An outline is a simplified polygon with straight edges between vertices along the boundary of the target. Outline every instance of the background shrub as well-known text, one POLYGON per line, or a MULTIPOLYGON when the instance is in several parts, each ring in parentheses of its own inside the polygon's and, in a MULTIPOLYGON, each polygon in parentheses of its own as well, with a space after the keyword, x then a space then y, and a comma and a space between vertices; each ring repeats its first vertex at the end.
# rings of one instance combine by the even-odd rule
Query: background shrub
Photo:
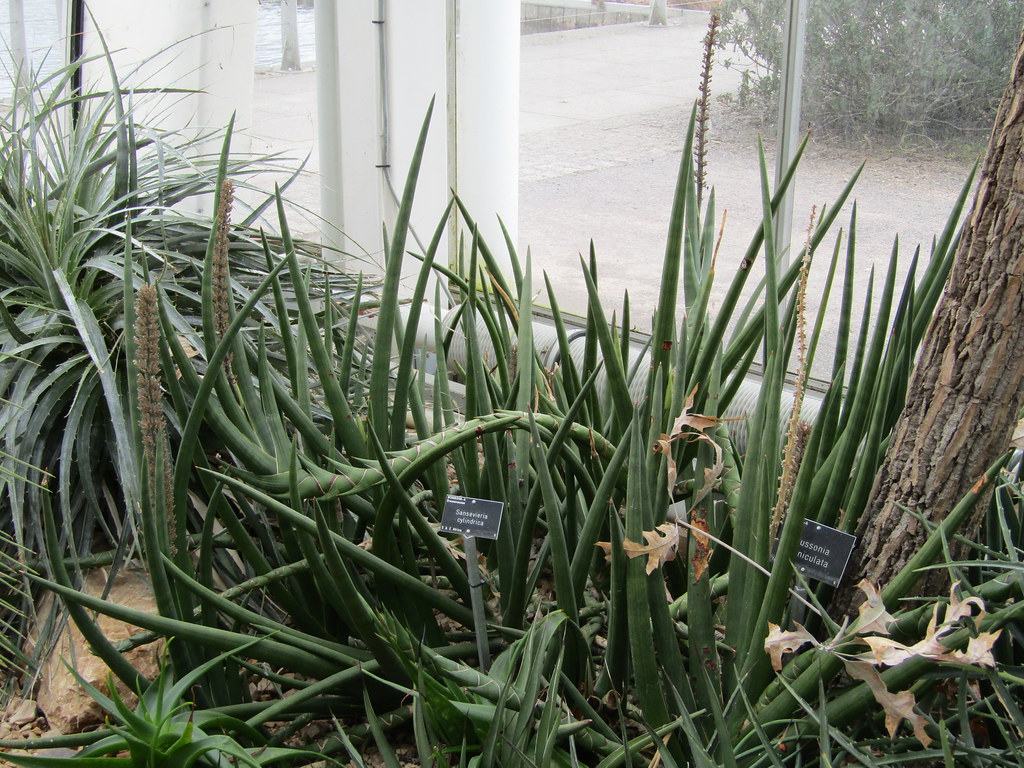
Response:
MULTIPOLYGON (((869 3, 850 3, 843 0, 810 0, 808 11, 802 114, 806 123, 819 130, 849 138, 860 136, 888 136, 901 140, 914 135, 942 138, 987 130, 1004 85, 1024 14, 1024 4, 1016 0, 961 0, 957 2, 936 2, 921 0, 879 0, 869 3)), ((745 74, 740 92, 741 103, 763 112, 765 121, 774 122, 781 69, 784 18, 788 0, 725 0, 721 10, 723 21, 722 45, 750 57, 755 66, 745 74)))

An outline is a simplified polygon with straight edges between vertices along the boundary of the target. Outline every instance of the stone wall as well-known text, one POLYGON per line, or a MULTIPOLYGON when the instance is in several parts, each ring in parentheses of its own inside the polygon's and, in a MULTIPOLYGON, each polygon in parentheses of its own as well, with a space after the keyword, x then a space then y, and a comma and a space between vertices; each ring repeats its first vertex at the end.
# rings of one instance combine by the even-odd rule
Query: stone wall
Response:
POLYGON ((598 5, 585 0, 581 3, 564 0, 560 2, 523 2, 521 14, 521 34, 557 31, 616 24, 642 22, 648 20, 650 11, 647 5, 607 2, 603 3, 603 9, 598 5))

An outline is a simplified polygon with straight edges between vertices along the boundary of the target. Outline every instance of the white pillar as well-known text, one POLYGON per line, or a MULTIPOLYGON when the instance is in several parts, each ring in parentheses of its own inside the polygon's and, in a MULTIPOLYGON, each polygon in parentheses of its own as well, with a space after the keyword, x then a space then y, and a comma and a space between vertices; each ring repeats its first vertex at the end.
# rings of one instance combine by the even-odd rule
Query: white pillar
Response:
POLYGON ((19 85, 18 81, 26 75, 26 69, 30 64, 26 39, 24 4, 24 0, 9 0, 9 36, 15 86, 19 85))
POLYGON ((651 0, 650 8, 649 25, 654 26, 662 26, 667 25, 667 4, 666 0, 651 0))
MULTIPOLYGON (((329 24, 336 41, 324 57, 318 37, 318 74, 320 81, 320 150, 326 242, 343 232, 338 244, 347 252, 379 266, 382 262, 382 226, 392 227, 419 130, 432 97, 436 101, 416 193, 408 250, 429 242, 453 186, 468 205, 493 251, 500 257, 506 251, 498 219, 500 215, 515 242, 518 212, 519 32, 520 3, 516 0, 458 3, 459 27, 456 43, 455 94, 450 90, 448 65, 449 15, 455 10, 456 0, 367 0, 341 3, 317 0, 317 34, 329 34, 320 27, 329 24), (456 115, 457 131, 446 132, 446 112, 456 115), (449 159, 457 172, 449 176, 449 159)), ((407 260, 407 279, 418 271, 418 262, 407 260)))
MULTIPOLYGON (((807 8, 807 0, 789 0, 785 25, 782 75, 779 98, 778 129, 775 180, 777 185, 785 170, 791 163, 802 138, 799 133, 807 8)), ((777 209, 774 224, 777 248, 783 253, 783 264, 791 261, 791 246, 793 223, 793 202, 795 195, 795 179, 777 209)))
POLYGON ((299 47, 298 21, 296 0, 281 0, 280 10, 281 18, 281 30, 282 52, 281 69, 286 70, 296 70, 301 69, 301 55, 299 47))
MULTIPOLYGON (((397 206, 396 197, 401 197, 419 130, 432 97, 438 97, 413 207, 412 226, 422 242, 428 243, 447 202, 447 149, 444 129, 445 75, 445 0, 368 0, 338 3, 317 0, 318 15, 325 4, 337 7, 331 23, 336 33, 336 61, 322 61, 318 46, 318 77, 325 78, 320 85, 320 153, 326 240, 332 232, 342 249, 352 257, 350 268, 373 270, 383 266, 383 229, 392 233, 397 206)), ((418 263, 410 259, 406 263, 409 277, 418 270, 418 263)), ((408 238, 408 249, 419 248, 413 237, 408 238)), ((323 17, 316 17, 319 34, 323 17)))
POLYGON ((504 241, 498 221, 499 216, 511 235, 512 242, 517 242, 519 155, 518 151, 519 135, 520 4, 517 0, 494 0, 487 2, 460 2, 460 24, 458 41, 457 116, 458 155, 457 166, 457 189, 494 254, 508 264, 504 241))
MULTIPOLYGON (((235 152, 247 152, 248 144, 239 132, 251 126, 257 4, 251 0, 139 0, 87 0, 84 57, 103 56, 103 41, 109 49, 123 88, 192 89, 195 93, 167 93, 158 99, 138 97, 149 106, 135 115, 136 121, 159 129, 204 131, 225 128, 234 113, 236 133, 231 145, 235 152)), ((86 65, 82 86, 86 92, 111 87, 107 62, 101 58, 86 65)), ((197 154, 218 153, 219 140, 195 146, 197 154)))
MULTIPOLYGON (((390 147, 388 155, 390 181, 397 196, 401 196, 417 139, 431 101, 435 102, 417 187, 411 222, 414 232, 408 239, 407 250, 417 250, 428 245, 449 198, 450 190, 447 167, 449 147, 446 131, 446 0, 387 0, 387 51, 393 64, 389 85, 390 147)), ((386 210, 390 219, 396 211, 392 189, 385 189, 386 210)), ((410 278, 418 272, 418 262, 407 260, 406 277, 410 278)), ((437 261, 445 265, 446 249, 442 246, 437 261)))
POLYGON ((335 0, 319 0, 315 6, 315 36, 317 69, 318 127, 318 146, 320 175, 321 237, 324 247, 342 252, 346 247, 341 234, 346 219, 342 198, 342 142, 341 69, 340 57, 341 47, 339 10, 335 0))

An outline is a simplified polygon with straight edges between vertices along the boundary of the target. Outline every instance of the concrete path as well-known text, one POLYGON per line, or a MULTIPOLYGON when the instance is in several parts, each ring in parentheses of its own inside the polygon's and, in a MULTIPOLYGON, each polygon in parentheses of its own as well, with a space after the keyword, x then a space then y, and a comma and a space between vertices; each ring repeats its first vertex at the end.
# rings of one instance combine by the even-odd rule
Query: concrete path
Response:
MULTIPOLYGON (((546 270, 556 283, 563 308, 584 313, 587 300, 578 262, 593 238, 599 259, 602 294, 607 306, 617 307, 628 289, 635 323, 643 329, 656 298, 671 202, 690 109, 697 95, 702 40, 708 15, 693 11, 664 29, 639 24, 527 36, 522 39, 519 246, 523 255, 530 248, 536 273, 546 270)), ((859 290, 864 293, 871 265, 886 264, 897 231, 907 260, 918 242, 927 248, 934 233, 940 230, 969 169, 970 161, 842 151, 812 142, 798 176, 794 231, 798 245, 812 208, 829 204, 862 160, 869 164, 857 187, 859 290)), ((756 128, 718 96, 736 91, 740 74, 717 63, 714 73, 708 180, 716 188, 719 214, 729 210, 717 266, 722 295, 761 217, 756 128)), ((292 200, 315 211, 318 205, 315 142, 315 72, 259 76, 256 93, 256 148, 286 149, 301 157, 312 150, 310 173, 291 190, 292 200)), ((818 269, 812 283, 811 296, 819 296, 824 269, 818 269)), ((773 172, 769 139, 769 174, 773 172)), ((848 211, 839 218, 845 228, 848 211)), ((831 243, 820 252, 831 255, 831 243)))

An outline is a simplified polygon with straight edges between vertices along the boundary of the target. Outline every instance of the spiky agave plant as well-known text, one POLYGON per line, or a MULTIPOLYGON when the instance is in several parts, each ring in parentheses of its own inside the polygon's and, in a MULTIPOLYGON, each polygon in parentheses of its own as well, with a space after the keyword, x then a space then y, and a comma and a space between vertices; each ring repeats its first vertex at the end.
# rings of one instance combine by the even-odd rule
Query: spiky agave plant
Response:
MULTIPOLYGON (((235 651, 228 651, 175 680, 164 656, 157 677, 138 693, 138 704, 132 709, 110 683, 109 695, 77 676, 79 684, 109 715, 107 726, 90 737, 91 742, 78 751, 74 758, 87 766, 124 766, 154 768, 158 766, 193 766, 211 768, 226 766, 246 766, 254 768, 285 762, 291 765, 322 760, 323 756, 309 751, 267 746, 265 735, 236 718, 213 712, 195 712, 189 691, 208 669, 233 655, 235 651)), ((5 752, 2 756, 12 764, 29 768, 52 768, 63 764, 62 758, 5 752)))
MULTIPOLYGON (((198 322, 200 267, 211 227, 210 221, 188 213, 183 202, 215 191, 219 157, 190 157, 185 136, 136 125, 125 95, 116 87, 102 93, 68 97, 73 66, 59 71, 21 92, 0 121, 0 391, 6 405, 0 413, 0 481, 3 485, 0 522, 23 545, 40 552, 40 540, 33 519, 39 503, 39 468, 54 476, 50 486, 76 551, 83 552, 105 540, 112 545, 132 532, 120 525, 121 510, 138 500, 132 405, 125 366, 133 289, 149 271, 166 279, 183 322, 198 322), (78 105, 78 119, 71 121, 71 109, 78 105)), ((251 217, 230 237, 237 284, 243 287, 266 268, 251 217)), ((259 159, 230 159, 228 171, 243 178, 267 166, 259 159)))
MULTIPOLYGON (((231 175, 241 187, 252 188, 260 172, 283 167, 283 158, 196 154, 192 140, 180 133, 137 125, 134 116, 147 99, 144 87, 122 92, 115 76, 113 89, 98 93, 71 95, 72 65, 19 90, 12 105, 0 117, 0 399, 0 529, 30 553, 43 553, 40 513, 44 494, 51 495, 69 554, 113 560, 130 554, 140 541, 137 512, 141 501, 140 471, 143 460, 131 359, 134 353, 135 290, 150 280, 159 281, 168 299, 165 310, 177 330, 201 353, 203 261, 217 221, 194 213, 193 199, 217 193, 219 182, 231 175)), ((223 289, 244 295, 265 276, 268 267, 257 223, 265 205, 236 212, 234 225, 223 215, 218 242, 232 269, 219 283, 223 289)), ((279 329, 290 325, 287 308, 280 318, 272 312, 263 337, 272 354, 280 355, 279 329)), ((341 300, 351 279, 325 266, 325 283, 341 300)), ((205 135, 230 146, 232 126, 205 135)), ((318 252, 301 242, 296 250, 315 265, 318 252)), ((174 418, 166 431, 172 443, 176 438, 174 418)), ((344 317, 343 300, 334 315, 344 317)), ((282 297, 291 293, 285 282, 282 297)))

